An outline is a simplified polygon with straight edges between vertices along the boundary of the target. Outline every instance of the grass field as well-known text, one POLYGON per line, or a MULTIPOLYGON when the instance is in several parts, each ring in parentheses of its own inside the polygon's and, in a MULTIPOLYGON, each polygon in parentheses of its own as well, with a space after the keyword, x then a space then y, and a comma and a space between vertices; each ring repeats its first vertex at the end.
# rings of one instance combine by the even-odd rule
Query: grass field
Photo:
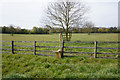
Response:
MULTIPOLYGON (((14 54, 15 55, 11 54, 4 53, 3 55, 2 53, 2 77, 5 78, 117 78, 119 77, 118 72, 118 60, 114 59, 104 59, 96 58, 98 59, 92 58, 88 58, 79 56, 73 57, 65 57, 62 59, 58 59, 54 57, 49 57, 32 55, 14 54)), ((38 35, 33 35, 27 34, 29 35, 19 34, 15 34, 14 36, 10 36, 10 34, 2 34, 2 40, 5 41, 12 41, 10 40, 19 41, 59 41, 59 34, 52 34, 44 35, 46 34, 38 35)), ((72 37, 72 41, 112 41, 118 41, 118 34, 107 34, 103 33, 105 34, 90 34, 92 35, 84 34, 73 34, 72 37)), ((88 47, 89 46, 93 46, 93 44, 64 44, 67 46, 84 46, 88 47)), ((118 47, 118 44, 99 44, 99 46, 106 47, 118 47)), ((118 53, 118 51, 116 50, 98 50, 102 52, 107 52, 118 53)), ((69 51, 84 51, 89 52, 93 50, 80 49, 82 50, 76 49, 72 49, 69 51)), ((46 45, 51 46, 58 45, 59 47, 59 44, 45 44, 41 43, 36 45, 46 45)), ((33 43, 24 44, 22 43, 17 43, 15 44, 24 45, 33 45, 33 43)), ((5 44, 10 44, 8 43, 2 43, 5 44)), ((55 53, 50 53, 53 54, 55 53)), ((42 50, 44 50, 43 48, 42 50)), ((55 50, 57 50, 56 48, 55 50)))
MULTIPOLYGON (((59 41, 59 34, 39 34, 41 35, 37 34, 14 34, 14 36, 10 36, 10 34, 2 34, 2 40, 7 40, 12 41, 10 40, 21 41, 36 41, 34 40, 39 41, 59 41)), ((72 37, 71 41, 118 41, 118 34, 116 33, 96 33, 98 34, 94 33, 90 35, 89 35, 86 33, 87 34, 83 33, 85 34, 82 33, 80 34, 73 34, 72 37)))

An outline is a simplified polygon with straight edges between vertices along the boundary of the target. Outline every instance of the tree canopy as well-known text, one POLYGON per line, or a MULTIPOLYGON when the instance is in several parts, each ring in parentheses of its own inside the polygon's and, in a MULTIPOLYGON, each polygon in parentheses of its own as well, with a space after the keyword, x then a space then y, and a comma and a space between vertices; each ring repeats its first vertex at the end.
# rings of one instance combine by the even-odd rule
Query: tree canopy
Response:
POLYGON ((65 34, 66 34, 66 38, 69 38, 67 37, 69 32, 72 27, 81 27, 83 25, 85 18, 84 20, 84 16, 88 9, 86 7, 82 2, 71 2, 67 0, 68 1, 58 2, 53 2, 49 4, 47 9, 46 12, 46 18, 43 19, 45 19, 44 22, 46 26, 51 28, 52 27, 57 27, 55 26, 60 27, 62 27, 65 34))

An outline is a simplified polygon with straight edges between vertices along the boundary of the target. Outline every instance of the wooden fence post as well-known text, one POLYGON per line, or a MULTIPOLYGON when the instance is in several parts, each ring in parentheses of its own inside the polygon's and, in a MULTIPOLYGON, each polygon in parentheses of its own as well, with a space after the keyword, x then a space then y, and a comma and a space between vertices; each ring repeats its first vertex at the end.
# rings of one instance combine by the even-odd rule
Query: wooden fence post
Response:
POLYGON ((62 59, 63 55, 64 42, 62 39, 62 34, 61 32, 59 36, 60 38, 60 56, 62 59))
POLYGON ((97 41, 95 41, 94 44, 94 58, 98 57, 97 56, 97 41))
POLYGON ((12 54, 14 54, 14 41, 11 42, 12 48, 12 54))
POLYGON ((64 49, 64 41, 62 41, 62 45, 61 54, 61 59, 64 55, 63 56, 64 49))
POLYGON ((34 41, 34 55, 36 55, 36 41, 34 41))

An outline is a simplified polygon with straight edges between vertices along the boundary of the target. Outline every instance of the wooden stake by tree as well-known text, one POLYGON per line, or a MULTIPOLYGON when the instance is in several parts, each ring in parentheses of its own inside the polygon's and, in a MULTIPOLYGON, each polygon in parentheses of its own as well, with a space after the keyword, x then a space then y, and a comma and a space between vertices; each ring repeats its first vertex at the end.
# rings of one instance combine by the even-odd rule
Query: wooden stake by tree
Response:
POLYGON ((95 41, 94 44, 94 58, 98 57, 97 56, 97 41, 95 41))
POLYGON ((62 34, 60 33, 59 37, 60 35, 60 53, 62 59, 63 56, 63 51, 64 43, 62 39, 62 34))

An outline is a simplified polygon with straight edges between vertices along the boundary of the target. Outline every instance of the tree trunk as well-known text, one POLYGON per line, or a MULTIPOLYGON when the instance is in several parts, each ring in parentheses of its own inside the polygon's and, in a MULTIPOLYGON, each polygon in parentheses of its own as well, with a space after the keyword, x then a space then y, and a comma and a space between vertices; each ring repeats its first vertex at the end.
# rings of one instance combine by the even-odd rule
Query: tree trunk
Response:
POLYGON ((66 28, 66 41, 69 41, 68 36, 68 23, 67 21, 66 28))
POLYGON ((13 33, 11 33, 11 36, 13 36, 13 33))
POLYGON ((90 35, 90 32, 88 32, 88 35, 90 35))
POLYGON ((66 31, 66 41, 68 41, 68 33, 66 31))

